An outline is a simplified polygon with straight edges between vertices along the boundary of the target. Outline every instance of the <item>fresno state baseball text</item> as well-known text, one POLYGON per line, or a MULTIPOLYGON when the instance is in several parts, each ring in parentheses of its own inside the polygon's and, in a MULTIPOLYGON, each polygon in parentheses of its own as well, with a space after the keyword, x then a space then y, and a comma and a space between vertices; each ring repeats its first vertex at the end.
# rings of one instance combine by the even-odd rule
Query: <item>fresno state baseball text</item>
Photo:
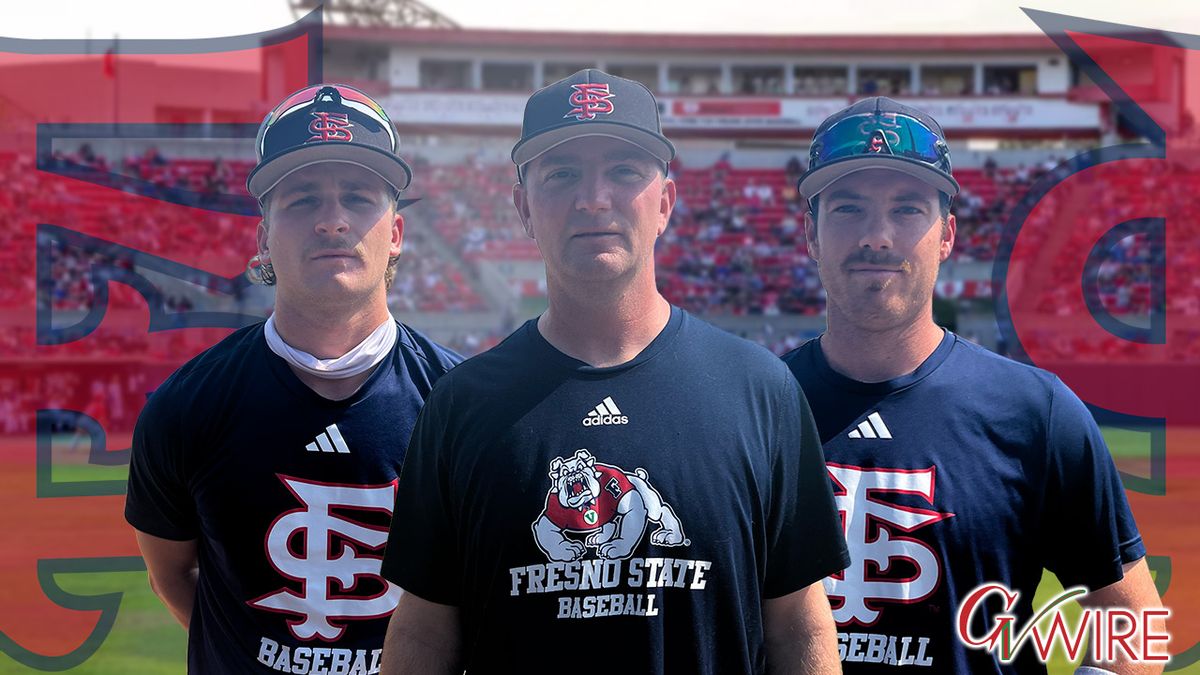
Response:
POLYGON ((382 649, 378 648, 370 650, 337 648, 282 645, 268 637, 261 637, 258 661, 274 670, 299 675, 372 675, 380 672, 380 658, 382 649))
POLYGON ((839 632, 837 636, 838 640, 839 659, 844 662, 879 663, 889 665, 907 665, 928 667, 934 663, 931 657, 925 655, 931 639, 925 637, 896 636, 871 633, 839 632))
MULTIPOLYGON (((707 575, 713 564, 709 561, 656 557, 622 560, 604 560, 594 559, 523 566, 510 569, 511 586, 510 595, 555 593, 559 592, 616 589, 623 586, 629 589, 677 588, 702 591, 709 580, 707 575)), ((625 593, 616 592, 581 596, 563 595, 558 597, 558 619, 569 619, 624 615, 639 616, 658 616, 659 610, 655 594, 625 593)))

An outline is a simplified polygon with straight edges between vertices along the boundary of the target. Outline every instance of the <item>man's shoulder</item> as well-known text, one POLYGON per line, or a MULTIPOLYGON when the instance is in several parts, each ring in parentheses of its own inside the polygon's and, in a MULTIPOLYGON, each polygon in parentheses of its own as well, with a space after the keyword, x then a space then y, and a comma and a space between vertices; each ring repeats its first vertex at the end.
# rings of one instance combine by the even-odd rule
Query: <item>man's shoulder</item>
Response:
POLYGON ((139 424, 162 425, 176 424, 182 419, 201 419, 203 415, 189 414, 201 410, 207 410, 228 398, 229 392, 240 389, 239 379, 258 377, 261 370, 268 367, 261 357, 266 350, 262 321, 252 325, 239 329, 186 362, 151 392, 139 417, 139 424))
POLYGON ((192 398, 202 394, 207 388, 218 385, 225 389, 234 385, 231 378, 244 375, 248 376, 252 374, 246 366, 265 367, 264 363, 252 363, 252 358, 262 342, 265 346, 262 321, 239 329, 186 362, 155 390, 154 396, 159 398, 182 395, 192 398))
POLYGON ((1033 432, 1048 427, 1053 409, 1063 404, 1082 407, 1077 398, 1056 375, 1046 370, 1007 358, 958 336, 953 336, 956 341, 948 358, 928 379, 929 385, 914 401, 927 401, 929 396, 938 401, 951 402, 958 409, 998 424, 1033 432))
POLYGON ((436 381, 431 399, 436 395, 445 396, 451 387, 457 392, 470 392, 477 389, 491 389, 510 378, 520 377, 536 366, 528 340, 523 334, 523 326, 515 331, 494 347, 477 355, 467 358, 454 354, 458 360, 452 368, 436 381))
POLYGON ((1060 384, 1057 376, 1046 370, 1002 356, 962 337, 951 334, 955 342, 949 365, 948 373, 955 381, 985 382, 999 391, 1012 395, 1031 395, 1039 398, 1050 395, 1053 389, 1060 384))
POLYGON ((436 342, 420 331, 402 322, 397 322, 399 330, 397 344, 397 349, 408 355, 425 370, 431 373, 435 379, 445 374, 464 360, 462 356, 453 350, 436 342))
POLYGON ((735 371, 745 371, 748 375, 759 376, 776 374, 782 376, 788 370, 781 360, 766 347, 736 335, 722 328, 685 312, 685 348, 702 352, 698 355, 707 360, 707 368, 722 368, 735 371))
POLYGON ((970 370, 978 377, 972 378, 982 386, 986 383, 995 388, 1001 402, 1020 410, 1025 410, 1029 418, 1033 419, 1035 415, 1050 425, 1052 415, 1060 424, 1064 422, 1084 429, 1095 426, 1095 419, 1079 396, 1057 375, 1044 369, 1007 358, 991 352, 982 347, 960 339, 965 345, 964 354, 969 356, 975 366, 970 370))
POLYGON ((787 352, 780 356, 780 360, 790 369, 794 372, 798 372, 804 370, 808 361, 811 357, 811 350, 815 348, 818 342, 815 338, 806 341, 799 346, 787 352))

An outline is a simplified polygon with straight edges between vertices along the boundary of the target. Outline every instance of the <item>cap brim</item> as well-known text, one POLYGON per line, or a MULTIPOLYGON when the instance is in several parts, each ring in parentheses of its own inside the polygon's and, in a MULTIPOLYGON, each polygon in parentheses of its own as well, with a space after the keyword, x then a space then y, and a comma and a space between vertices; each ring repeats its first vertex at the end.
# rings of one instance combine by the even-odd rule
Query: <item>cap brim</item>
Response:
POLYGON ((559 145, 576 138, 588 136, 602 136, 615 138, 626 141, 641 148, 662 162, 668 163, 675 157, 675 148, 666 138, 634 126, 609 122, 591 122, 586 124, 569 124, 548 130, 519 142, 514 148, 511 156, 514 163, 520 167, 559 145))
POLYGON ((912 176, 951 196, 957 195, 960 190, 958 182, 951 176, 944 174, 917 160, 891 155, 868 156, 858 155, 835 160, 802 175, 798 183, 798 190, 801 196, 807 200, 817 195, 836 181, 850 174, 870 169, 884 169, 896 171, 912 176))
POLYGON ((375 173, 399 191, 407 188, 411 181, 412 173, 407 164, 398 156, 378 149, 362 145, 352 145, 338 141, 308 143, 277 155, 269 161, 255 167, 248 176, 247 189, 255 198, 260 199, 291 173, 308 166, 327 161, 340 162, 358 165, 375 173))

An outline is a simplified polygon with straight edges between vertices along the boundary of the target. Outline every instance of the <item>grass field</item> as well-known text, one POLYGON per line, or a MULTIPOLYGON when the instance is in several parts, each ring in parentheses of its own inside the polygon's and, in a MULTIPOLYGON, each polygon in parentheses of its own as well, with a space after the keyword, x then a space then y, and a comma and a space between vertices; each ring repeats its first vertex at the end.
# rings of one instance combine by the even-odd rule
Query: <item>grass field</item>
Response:
MULTIPOLYGON (((184 672, 186 641, 185 632, 176 624, 149 589, 144 572, 61 573, 55 577, 62 589, 70 593, 89 596, 116 593, 123 594, 116 620, 110 633, 96 652, 88 660, 68 671, 82 675, 158 675, 184 672)), ((54 482, 109 481, 124 478, 125 467, 96 467, 78 462, 80 451, 70 452, 55 442, 53 474, 54 482)), ((1138 474, 1146 456, 1147 438, 1146 434, 1106 428, 1105 436, 1119 465, 1126 471, 1138 474)), ((1043 579, 1033 606, 1038 607, 1062 589, 1053 575, 1047 574, 1043 579)), ((0 652, 0 675, 43 672, 23 665, 0 652)), ((1073 672, 1073 665, 1060 659, 1049 663, 1050 675, 1066 675, 1073 672)), ((1200 664, 1172 672, 1200 675, 1200 664)), ((1067 612, 1073 624, 1078 614, 1078 608, 1073 602, 1067 612)))

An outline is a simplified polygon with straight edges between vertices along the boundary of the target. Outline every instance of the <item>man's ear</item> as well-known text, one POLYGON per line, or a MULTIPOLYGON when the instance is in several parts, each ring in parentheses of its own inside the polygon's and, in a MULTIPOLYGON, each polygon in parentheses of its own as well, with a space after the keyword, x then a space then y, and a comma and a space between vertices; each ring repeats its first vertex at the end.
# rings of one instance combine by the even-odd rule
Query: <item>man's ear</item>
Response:
POLYGON ((389 257, 394 257, 401 254, 403 246, 403 235, 405 222, 403 217, 400 213, 396 213, 392 229, 392 236, 391 245, 389 251, 389 257))
POLYGON ((819 260, 820 254, 817 233, 816 221, 813 217, 811 210, 804 211, 804 225, 809 257, 819 264, 819 260))
POLYGON ((527 190, 523 184, 519 182, 513 185, 512 193, 513 203, 526 235, 531 239, 536 239, 533 230, 530 219, 527 190))
POLYGON ((267 254, 269 255, 267 240, 268 236, 268 228, 265 219, 260 220, 256 229, 256 241, 260 255, 267 254))
POLYGON ((950 213, 946 218, 945 227, 943 228, 940 246, 940 262, 945 262, 951 255, 955 241, 956 233, 956 216, 950 213))
POLYGON ((677 197, 677 187, 675 182, 669 178, 664 178, 664 182, 662 194, 660 201, 660 222, 658 227, 656 236, 661 236, 665 231, 669 225, 670 219, 677 197))

